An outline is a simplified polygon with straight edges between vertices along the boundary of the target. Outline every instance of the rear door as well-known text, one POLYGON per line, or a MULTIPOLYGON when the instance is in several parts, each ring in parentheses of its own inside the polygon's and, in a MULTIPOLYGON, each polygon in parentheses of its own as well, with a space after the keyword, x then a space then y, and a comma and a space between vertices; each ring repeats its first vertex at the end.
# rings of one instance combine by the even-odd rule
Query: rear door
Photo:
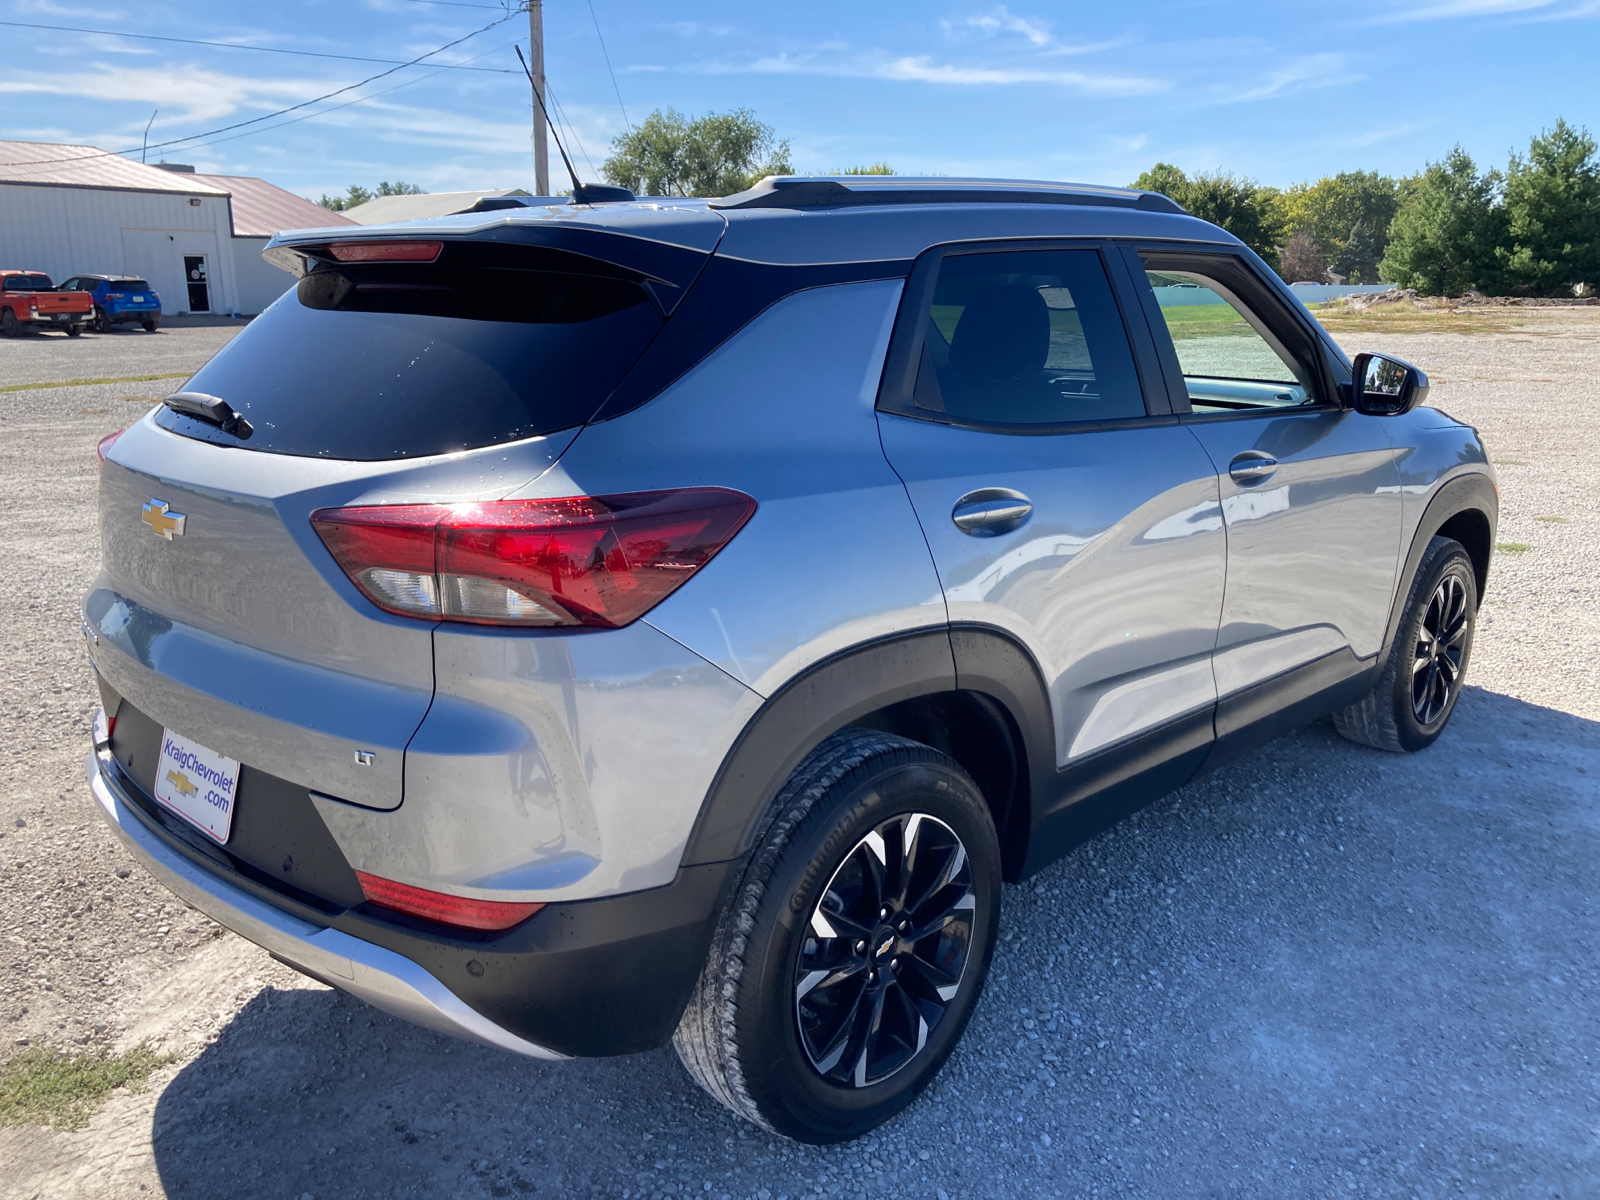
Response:
MULTIPOLYGON (((1216 476, 1201 446, 1170 412, 1139 309, 1131 336, 1122 310, 1130 293, 1121 260, 1098 245, 1080 243, 947 248, 924 255, 911 276, 879 402, 883 447, 908 488, 938 569, 952 623, 1003 629, 1026 647, 1040 667, 1052 702, 1057 768, 1091 775, 1134 745, 1141 769, 1210 744, 1215 691, 1211 663, 1222 600, 1225 550, 1216 476)), ((1084 792, 1063 784, 1055 796, 1035 798, 1037 820, 1084 792)))
POLYGON ((1296 703, 1315 708, 1319 694, 1352 680, 1373 663, 1382 643, 1398 568, 1402 496, 1394 451, 1382 421, 1341 406, 1329 353, 1304 315, 1282 298, 1239 255, 1216 249, 1152 248, 1131 259, 1171 380, 1182 380, 1173 397, 1174 407, 1190 409, 1183 421, 1207 449, 1217 474, 1228 538, 1227 589, 1216 653, 1219 740, 1274 713, 1293 723, 1296 703))

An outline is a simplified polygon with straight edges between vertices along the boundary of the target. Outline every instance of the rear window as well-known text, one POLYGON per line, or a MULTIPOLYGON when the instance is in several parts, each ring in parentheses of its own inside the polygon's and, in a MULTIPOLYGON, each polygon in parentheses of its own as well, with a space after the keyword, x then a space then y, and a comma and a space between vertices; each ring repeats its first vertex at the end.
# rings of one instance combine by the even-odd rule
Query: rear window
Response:
POLYGON ((594 413, 662 326, 662 319, 639 282, 598 261, 553 251, 448 244, 438 264, 322 264, 250 324, 182 388, 222 398, 249 420, 254 433, 243 442, 205 422, 162 408, 156 422, 186 436, 268 452, 352 460, 386 460, 445 453, 519 440, 582 424, 594 413))
POLYGON ((54 290, 53 283, 48 276, 41 274, 19 274, 5 277, 4 291, 22 291, 41 292, 54 290))
MULTIPOLYGON (((109 282, 108 286, 110 290, 129 292, 140 292, 149 290, 150 286, 147 281, 140 279, 129 279, 127 280, 114 280, 109 282)), ((93 286, 94 281, 88 281, 89 286, 93 286)))

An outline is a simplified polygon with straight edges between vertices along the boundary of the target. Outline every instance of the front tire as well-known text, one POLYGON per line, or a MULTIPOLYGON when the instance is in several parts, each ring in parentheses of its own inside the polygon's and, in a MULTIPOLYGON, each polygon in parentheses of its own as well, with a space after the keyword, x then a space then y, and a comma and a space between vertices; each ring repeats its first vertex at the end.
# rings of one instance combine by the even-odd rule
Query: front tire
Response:
POLYGON ((1337 731, 1351 741, 1391 752, 1414 752, 1424 749, 1440 737, 1458 702, 1470 655, 1478 603, 1476 574, 1472 560, 1459 542, 1435 535, 1418 566, 1385 669, 1373 691, 1333 717, 1337 731))
POLYGON ((993 819, 977 786, 954 761, 930 747, 894 735, 850 728, 829 738, 801 763, 779 794, 774 817, 719 919, 708 961, 674 1037, 674 1046, 691 1076, 719 1102, 759 1126, 801 1141, 824 1144, 860 1136, 908 1106, 932 1080, 960 1037, 981 992, 992 954, 1000 900, 1000 857, 993 819))

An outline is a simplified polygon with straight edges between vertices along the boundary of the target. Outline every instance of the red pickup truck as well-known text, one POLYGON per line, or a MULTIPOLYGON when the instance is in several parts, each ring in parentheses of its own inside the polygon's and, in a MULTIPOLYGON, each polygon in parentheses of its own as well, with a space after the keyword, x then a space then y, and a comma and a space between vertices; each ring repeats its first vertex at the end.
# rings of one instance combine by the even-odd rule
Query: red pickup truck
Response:
POLYGON ((78 337, 93 315, 93 300, 88 292, 58 292, 49 276, 38 271, 0 270, 0 329, 8 337, 43 328, 65 329, 70 337, 78 337))

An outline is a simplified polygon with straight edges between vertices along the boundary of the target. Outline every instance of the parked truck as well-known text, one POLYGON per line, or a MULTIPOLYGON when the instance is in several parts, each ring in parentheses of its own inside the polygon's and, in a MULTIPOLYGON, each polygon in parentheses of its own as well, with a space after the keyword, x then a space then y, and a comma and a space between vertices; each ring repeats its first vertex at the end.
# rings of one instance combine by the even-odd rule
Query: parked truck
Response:
POLYGON ((7 336, 16 336, 39 329, 64 329, 70 337, 78 337, 93 316, 93 299, 88 292, 59 292, 50 277, 42 272, 13 269, 0 269, 0 330, 7 336))

